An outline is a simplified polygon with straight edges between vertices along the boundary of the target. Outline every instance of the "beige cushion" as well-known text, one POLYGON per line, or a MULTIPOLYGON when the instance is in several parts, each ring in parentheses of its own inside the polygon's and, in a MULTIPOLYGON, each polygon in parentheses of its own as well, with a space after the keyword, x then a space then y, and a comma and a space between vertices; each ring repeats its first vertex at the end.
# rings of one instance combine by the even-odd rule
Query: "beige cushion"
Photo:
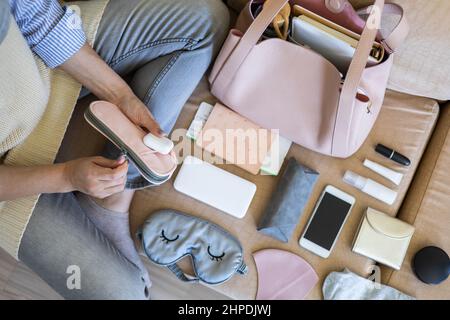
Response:
MULTIPOLYGON (((172 183, 168 183, 158 188, 152 188, 137 193, 132 209, 132 229, 135 230, 152 211, 162 208, 173 208, 211 220, 224 227, 239 238, 245 250, 245 259, 251 272, 245 277, 236 276, 223 285, 212 287, 233 298, 254 298, 257 287, 257 276, 251 253, 264 248, 277 248, 291 251, 305 258, 319 274, 320 281, 308 298, 322 298, 321 290, 323 278, 331 272, 346 267, 359 274, 366 276, 370 271, 373 261, 351 252, 351 245, 358 225, 365 209, 369 206, 392 215, 396 215, 427 143, 438 115, 438 106, 436 102, 423 98, 418 98, 391 92, 387 96, 382 112, 373 132, 362 148, 354 157, 344 160, 323 156, 295 145, 291 150, 289 156, 293 156, 303 164, 320 172, 320 178, 293 236, 288 244, 283 244, 256 231, 256 226, 278 182, 278 178, 263 176, 253 176, 232 165, 221 166, 227 170, 253 182, 257 185, 257 193, 245 218, 241 221, 174 191, 172 183), (330 258, 325 260, 314 255, 299 247, 298 239, 306 224, 314 205, 323 189, 329 183, 357 197, 357 203, 330 258), (400 195, 394 205, 388 206, 342 183, 342 176, 345 170, 350 169, 393 187, 377 175, 363 168, 362 161, 366 156, 405 173, 405 177, 398 190, 400 195), (377 142, 382 142, 409 156, 413 164, 409 169, 402 168, 379 156, 374 152, 373 147, 377 142)), ((204 100, 214 102, 207 90, 207 84, 203 82, 184 109, 177 124, 177 128, 186 128, 190 122, 199 103, 204 100)))
MULTIPOLYGON (((450 11, 450 1, 446 0, 392 0, 404 8, 410 26, 410 33, 404 45, 397 53, 390 79, 389 88, 402 92, 433 98, 439 100, 450 100, 450 65, 449 61, 450 43, 450 38, 448 35, 450 28, 450 20, 447 18, 450 11)), ((371 4, 374 0, 351 0, 355 7, 371 4)))
MULTIPOLYGON (((246 261, 249 266, 249 273, 246 277, 236 276, 226 283, 212 288, 233 298, 250 299, 255 297, 257 286, 257 275, 251 254, 259 249, 268 248, 277 248, 291 251, 305 258, 319 274, 320 281, 308 298, 322 298, 321 290, 323 278, 332 271, 341 270, 346 267, 359 274, 366 276, 373 264, 371 260, 351 252, 351 245, 358 225, 365 210, 369 206, 392 215, 397 213, 435 123, 439 106, 433 100, 408 96, 403 94, 390 92, 387 96, 383 109, 373 132, 362 148, 354 157, 344 160, 323 156, 295 145, 289 153, 304 164, 320 172, 320 178, 293 236, 288 244, 283 244, 256 231, 256 226, 269 200, 277 185, 278 178, 266 176, 254 176, 232 165, 221 166, 227 170, 257 184, 257 193, 245 218, 239 220, 181 194, 174 190, 172 181, 162 186, 137 192, 131 211, 131 222, 133 231, 145 221, 146 217, 154 211, 163 208, 173 208, 208 219, 224 227, 239 238, 244 248, 246 261), (300 248, 297 241, 323 188, 329 183, 357 197, 356 205, 330 258, 324 260, 300 248), (351 169, 392 187, 395 187, 363 167, 361 162, 367 157, 405 173, 405 177, 399 188, 399 196, 394 205, 388 206, 346 185, 341 181, 344 170, 351 169), (379 141, 395 148, 412 159, 412 166, 407 170, 379 156, 374 152, 373 147, 379 141)), ((102 139, 91 129, 87 126, 81 115, 83 106, 77 110, 65 141, 60 159, 69 159, 75 155, 85 155, 96 154, 100 148, 102 139), (76 143, 80 141, 91 141, 90 145, 76 143), (81 133, 88 135, 81 137, 81 133)), ((203 81, 185 107, 177 123, 176 128, 186 128, 192 120, 197 107, 201 101, 215 101, 208 91, 207 82, 203 81)))
POLYGON ((439 285, 435 286, 426 285, 416 278, 411 267, 411 262, 416 252, 425 246, 434 245, 443 249, 450 255, 450 177, 448 173, 450 160, 450 104, 441 113, 440 119, 419 169, 398 218, 415 225, 416 231, 414 235, 401 270, 397 272, 387 268, 382 268, 383 282, 392 286, 420 299, 450 299, 450 279, 439 285))

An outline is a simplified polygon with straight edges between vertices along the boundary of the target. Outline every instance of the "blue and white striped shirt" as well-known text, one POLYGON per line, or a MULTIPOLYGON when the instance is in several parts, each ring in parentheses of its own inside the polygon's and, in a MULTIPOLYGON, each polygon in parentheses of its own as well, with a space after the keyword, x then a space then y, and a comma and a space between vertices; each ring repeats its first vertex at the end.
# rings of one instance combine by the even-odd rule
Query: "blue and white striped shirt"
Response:
POLYGON ((69 8, 61 7, 57 0, 9 0, 11 11, 22 33, 31 49, 45 62, 48 67, 54 68, 62 64, 77 52, 86 43, 86 37, 80 23, 76 23, 79 19, 75 12, 69 8))

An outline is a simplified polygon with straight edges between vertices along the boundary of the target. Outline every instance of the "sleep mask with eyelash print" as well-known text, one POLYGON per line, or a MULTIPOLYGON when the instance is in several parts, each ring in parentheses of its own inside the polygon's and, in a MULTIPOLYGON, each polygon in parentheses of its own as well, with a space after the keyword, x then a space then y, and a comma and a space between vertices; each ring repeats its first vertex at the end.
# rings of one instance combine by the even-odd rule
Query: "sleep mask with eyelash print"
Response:
POLYGON ((210 285, 223 283, 232 277, 235 273, 242 274, 247 274, 247 267, 243 259, 243 250, 238 240, 222 228, 208 221, 173 210, 167 209, 155 212, 151 215, 137 233, 144 251, 151 261, 161 266, 165 266, 170 270, 181 280, 187 282, 196 282, 201 281, 210 285), (195 277, 187 277, 176 263, 185 256, 191 256, 195 277))

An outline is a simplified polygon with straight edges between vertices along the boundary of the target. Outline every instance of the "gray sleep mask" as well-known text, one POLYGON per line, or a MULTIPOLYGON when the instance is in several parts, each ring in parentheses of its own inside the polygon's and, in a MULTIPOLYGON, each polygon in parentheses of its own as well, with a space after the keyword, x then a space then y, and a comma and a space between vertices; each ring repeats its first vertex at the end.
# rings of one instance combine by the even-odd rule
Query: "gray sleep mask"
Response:
POLYGON ((151 261, 159 265, 166 266, 181 280, 189 282, 200 280, 208 284, 220 284, 231 278, 235 273, 242 274, 247 274, 247 267, 243 260, 243 250, 238 240, 222 228, 208 221, 173 210, 160 210, 151 215, 138 232, 144 251, 151 261), (175 263, 187 255, 191 256, 196 277, 188 278, 175 263))

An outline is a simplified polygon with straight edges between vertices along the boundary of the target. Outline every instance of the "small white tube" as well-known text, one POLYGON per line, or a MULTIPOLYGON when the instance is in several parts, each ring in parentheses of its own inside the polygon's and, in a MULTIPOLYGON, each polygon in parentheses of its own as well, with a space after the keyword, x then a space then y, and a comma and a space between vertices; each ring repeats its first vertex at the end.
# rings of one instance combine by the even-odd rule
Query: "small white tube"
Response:
POLYGON ((344 176, 343 180, 348 184, 353 186, 365 193, 373 197, 390 205, 394 203, 397 197, 397 192, 388 188, 383 185, 376 182, 370 179, 361 176, 351 171, 347 171, 344 176))
POLYGON ((366 159, 365 160, 363 164, 364 164, 364 166, 379 174, 380 175, 389 180, 399 186, 403 177, 403 174, 388 168, 370 160, 366 159))

